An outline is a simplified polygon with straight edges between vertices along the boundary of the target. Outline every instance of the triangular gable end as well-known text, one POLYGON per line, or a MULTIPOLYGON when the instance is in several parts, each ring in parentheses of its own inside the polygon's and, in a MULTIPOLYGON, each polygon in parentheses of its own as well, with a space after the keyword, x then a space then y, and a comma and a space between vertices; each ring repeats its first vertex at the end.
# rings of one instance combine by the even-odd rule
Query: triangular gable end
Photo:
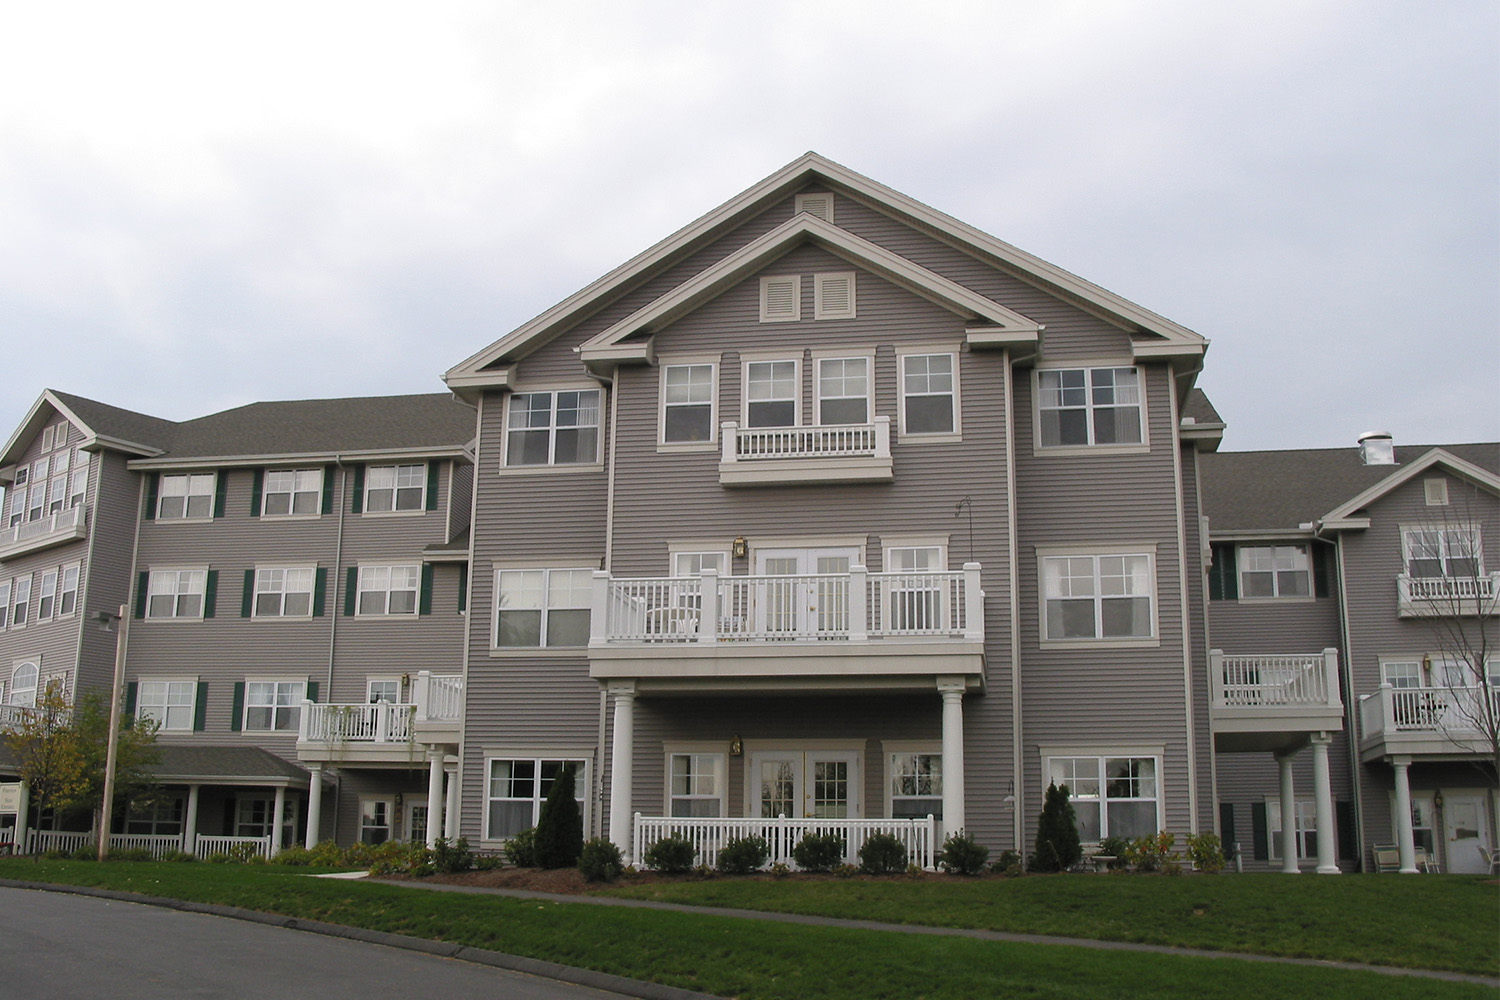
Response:
POLYGON ((148 445, 123 440, 103 435, 49 389, 42 393, 0 451, 0 468, 14 465, 27 446, 43 428, 53 413, 61 415, 82 432, 84 441, 78 446, 84 450, 95 450, 102 446, 140 456, 152 456, 162 454, 161 450, 148 445))
POLYGON ((1500 494, 1500 478, 1484 469, 1458 457, 1441 448, 1434 448, 1415 461, 1363 491, 1319 519, 1319 523, 1328 528, 1348 527, 1359 528, 1368 527, 1368 520, 1353 516, 1358 511, 1435 466, 1441 465, 1457 476, 1493 493, 1500 494))

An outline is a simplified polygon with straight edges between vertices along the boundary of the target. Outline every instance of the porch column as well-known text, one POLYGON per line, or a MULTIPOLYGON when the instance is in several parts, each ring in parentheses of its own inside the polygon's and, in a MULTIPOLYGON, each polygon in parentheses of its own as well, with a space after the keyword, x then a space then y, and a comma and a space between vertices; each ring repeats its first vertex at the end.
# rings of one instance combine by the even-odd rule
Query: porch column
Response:
POLYGON ((1316 822, 1317 866, 1316 871, 1320 874, 1339 874, 1334 831, 1334 808, 1331 787, 1328 750, 1332 740, 1328 733, 1324 732, 1313 736, 1310 740, 1313 752, 1316 822))
POLYGON ((271 839, 271 854, 273 858, 282 848, 282 828, 285 812, 286 787, 283 785, 276 788, 273 809, 271 839))
POLYGON ((14 853, 18 854, 25 853, 27 846, 29 806, 29 783, 21 780, 18 791, 18 808, 14 849, 14 853))
POLYGON ((1410 757, 1392 757, 1395 781, 1395 795, 1396 829, 1400 868, 1401 873, 1414 874, 1418 873, 1415 860, 1415 849, 1408 770, 1411 762, 1410 757))
POLYGON ((611 758, 609 839, 619 848, 627 864, 634 860, 631 841, 633 765, 633 707, 635 688, 634 681, 610 684, 608 689, 614 698, 613 729, 611 758))
POLYGON ((191 784, 189 788, 182 838, 182 851, 190 854, 196 851, 197 824, 201 785, 191 784))
POLYGON ((306 831, 304 845, 309 850, 313 849, 319 841, 321 822, 322 778, 323 767, 321 763, 308 764, 310 776, 306 831))
POLYGON ((429 764, 429 772, 427 806, 426 847, 435 849, 437 841, 442 834, 443 798, 444 755, 441 749, 430 749, 428 754, 429 764))
POLYGON ((458 762, 456 757, 451 758, 444 756, 444 768, 447 784, 444 814, 444 835, 450 842, 456 840, 458 836, 459 814, 459 793, 458 762))
POLYGON ((1280 772, 1281 852, 1283 856, 1282 872, 1288 874, 1298 874, 1296 823, 1296 807, 1292 768, 1295 752, 1276 757, 1280 772))
POLYGON ((942 698, 942 800, 944 816, 943 825, 944 835, 949 836, 964 831, 966 821, 965 812, 963 723, 962 701, 966 688, 966 681, 961 677, 939 677, 937 681, 938 690, 942 698))

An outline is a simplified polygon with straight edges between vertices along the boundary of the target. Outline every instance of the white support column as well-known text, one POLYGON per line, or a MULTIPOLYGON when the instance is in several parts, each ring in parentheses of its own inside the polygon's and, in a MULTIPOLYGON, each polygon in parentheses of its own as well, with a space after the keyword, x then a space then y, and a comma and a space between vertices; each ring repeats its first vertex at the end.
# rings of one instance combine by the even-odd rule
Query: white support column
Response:
POLYGON ((283 848, 282 837, 282 828, 285 812, 286 788, 284 785, 276 787, 273 808, 271 838, 271 854, 273 858, 283 848))
POLYGON ((1318 874, 1339 874, 1334 833, 1334 807, 1331 788, 1328 751, 1332 739, 1327 732, 1315 734, 1311 739, 1313 754, 1316 821, 1317 869, 1318 874))
POLYGON ((450 842, 456 840, 458 836, 459 810, 459 775, 457 758, 445 756, 444 767, 447 783, 447 788, 444 812, 444 835, 450 842))
POLYGON ((700 572, 700 602, 697 641, 701 643, 717 643, 720 617, 719 602, 719 580, 718 571, 712 567, 707 567, 700 572))
POLYGON ((323 765, 318 763, 308 765, 310 776, 306 832, 303 845, 310 850, 318 843, 321 830, 322 784, 323 765))
POLYGON ((964 582, 964 635, 966 639, 983 640, 985 636, 984 623, 984 594, 981 588, 981 564, 977 562, 967 562, 963 564, 964 582))
POLYGON ((426 844, 428 848, 435 848, 436 843, 442 832, 443 796, 444 753, 439 749, 430 749, 428 754, 429 762, 429 771, 427 807, 426 844))
POLYGON ((1280 773, 1281 849, 1283 857, 1282 872, 1288 874, 1298 874, 1296 823, 1296 808, 1292 768, 1295 753, 1277 756, 1280 773))
POLYGON ((1394 769, 1395 791, 1396 829, 1401 873, 1418 874, 1415 859, 1415 847, 1408 768, 1411 762, 1410 757, 1392 757, 1392 764, 1394 769))
POLYGON ((634 703, 635 687, 633 680, 609 685, 608 691, 614 697, 613 730, 611 754, 609 838, 620 850, 627 864, 634 862, 631 834, 632 811, 634 703))
POLYGON ((29 783, 22 780, 19 784, 18 797, 18 808, 15 835, 14 852, 19 854, 26 850, 28 833, 29 799, 29 783))
POLYGON ((937 679, 937 687, 942 699, 942 798, 944 815, 943 824, 945 837, 962 832, 965 828, 964 741, 962 700, 967 686, 963 677, 942 676, 937 679))
MULTIPOLYGON (((854 642, 863 642, 869 640, 869 578, 868 569, 860 564, 850 567, 850 579, 848 597, 849 641, 854 642)), ((886 611, 886 618, 893 617, 886 611)))
POLYGON ((182 851, 189 854, 195 853, 198 821, 198 814, 200 798, 200 784, 191 784, 189 790, 183 827, 182 846, 182 851))

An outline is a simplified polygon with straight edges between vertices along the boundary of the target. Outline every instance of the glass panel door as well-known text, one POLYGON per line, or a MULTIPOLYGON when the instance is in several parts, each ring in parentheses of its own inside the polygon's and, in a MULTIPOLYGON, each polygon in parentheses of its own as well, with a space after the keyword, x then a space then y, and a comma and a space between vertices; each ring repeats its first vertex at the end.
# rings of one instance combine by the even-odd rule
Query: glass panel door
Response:
POLYGON ((786 637, 836 637, 847 633, 849 626, 849 571, 859 557, 855 548, 820 548, 816 549, 757 549, 754 556, 754 576, 778 578, 762 581, 757 587, 756 630, 786 637))
POLYGON ((1484 873, 1488 869, 1478 849, 1479 845, 1491 843, 1490 838, 1485 795, 1445 793, 1442 810, 1446 852, 1447 871, 1451 873, 1484 873))
POLYGON ((857 751, 759 752, 752 755, 751 780, 756 784, 748 798, 758 802, 757 816, 768 818, 784 815, 790 818, 858 818, 861 814, 859 756, 857 751))

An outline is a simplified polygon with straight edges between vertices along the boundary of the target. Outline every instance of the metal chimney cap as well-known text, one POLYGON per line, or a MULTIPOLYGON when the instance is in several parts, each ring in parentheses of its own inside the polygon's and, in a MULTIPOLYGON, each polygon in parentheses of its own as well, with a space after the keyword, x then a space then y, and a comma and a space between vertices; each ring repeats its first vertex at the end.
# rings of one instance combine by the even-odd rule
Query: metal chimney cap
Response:
POLYGON ((1360 434, 1357 440, 1361 444, 1368 439, 1392 439, 1393 435, 1387 431, 1367 431, 1360 434))

